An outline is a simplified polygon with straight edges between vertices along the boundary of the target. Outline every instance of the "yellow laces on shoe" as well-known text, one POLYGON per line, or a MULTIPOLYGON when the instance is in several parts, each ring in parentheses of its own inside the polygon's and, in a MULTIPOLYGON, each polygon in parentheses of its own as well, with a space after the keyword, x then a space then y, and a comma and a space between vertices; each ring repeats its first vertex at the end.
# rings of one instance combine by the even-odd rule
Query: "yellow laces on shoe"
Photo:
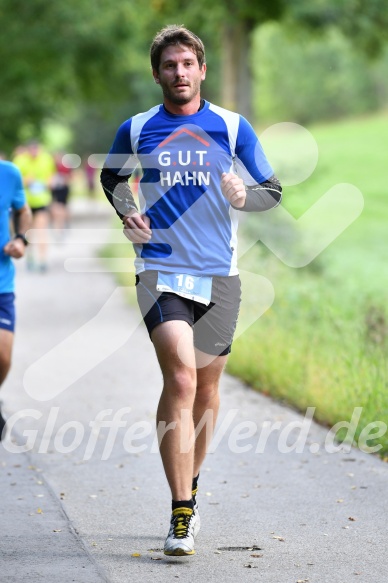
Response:
POLYGON ((185 507, 181 507, 176 509, 172 512, 173 517, 174 531, 174 538, 185 538, 188 533, 188 529, 189 525, 193 512, 191 509, 185 507))

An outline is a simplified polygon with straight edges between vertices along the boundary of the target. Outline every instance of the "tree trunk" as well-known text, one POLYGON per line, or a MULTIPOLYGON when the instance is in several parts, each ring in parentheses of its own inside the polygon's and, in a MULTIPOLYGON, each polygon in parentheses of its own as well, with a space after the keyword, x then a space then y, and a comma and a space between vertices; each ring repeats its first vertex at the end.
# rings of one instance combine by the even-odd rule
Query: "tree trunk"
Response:
POLYGON ((221 81, 222 85, 221 92, 222 106, 226 108, 239 113, 252 122, 252 87, 250 65, 250 28, 246 22, 237 21, 233 23, 227 22, 223 25, 222 36, 222 62, 221 81))

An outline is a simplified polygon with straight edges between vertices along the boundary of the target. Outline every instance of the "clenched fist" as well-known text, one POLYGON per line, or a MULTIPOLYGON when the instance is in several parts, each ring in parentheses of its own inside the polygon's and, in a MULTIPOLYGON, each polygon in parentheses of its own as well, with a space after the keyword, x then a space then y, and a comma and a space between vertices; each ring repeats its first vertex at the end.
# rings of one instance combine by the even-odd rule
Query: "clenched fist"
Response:
POLYGON ((233 207, 238 208, 244 207, 246 198, 246 192, 243 180, 236 175, 232 173, 223 173, 221 177, 221 189, 223 194, 233 207))
POLYGON ((147 243, 150 241, 152 234, 150 227, 150 218, 143 214, 141 215, 136 211, 132 211, 130 214, 126 215, 123 219, 124 228, 123 231, 126 237, 133 243, 142 244, 147 243))

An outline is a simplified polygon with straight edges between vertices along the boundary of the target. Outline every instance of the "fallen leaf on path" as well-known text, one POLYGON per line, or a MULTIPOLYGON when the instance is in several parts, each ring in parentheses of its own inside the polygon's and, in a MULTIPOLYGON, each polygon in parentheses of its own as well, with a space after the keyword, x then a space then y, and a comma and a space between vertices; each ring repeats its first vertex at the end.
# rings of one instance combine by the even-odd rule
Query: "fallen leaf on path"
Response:
POLYGON ((158 561, 163 559, 160 557, 150 557, 151 561, 152 560, 158 561))
POLYGON ((42 514, 43 512, 43 510, 39 507, 36 512, 38 514, 42 514))
POLYGON ((245 564, 244 567, 249 568, 259 568, 255 565, 253 565, 249 563, 250 564, 245 564))
POLYGON ((132 557, 139 557, 142 555, 139 553, 132 553, 132 557))
POLYGON ((60 529, 54 529, 53 532, 56 533, 62 532, 62 530, 60 529))
POLYGON ((339 503, 343 503, 344 501, 344 499, 337 499, 337 501, 335 502, 339 503))
POLYGON ((350 516, 348 519, 350 521, 356 521, 356 518, 350 516))
POLYGON ((250 556, 254 558, 260 558, 264 555, 262 554, 251 554, 250 556))
POLYGON ((272 535, 272 538, 283 542, 286 540, 283 537, 274 535, 273 537, 272 535))

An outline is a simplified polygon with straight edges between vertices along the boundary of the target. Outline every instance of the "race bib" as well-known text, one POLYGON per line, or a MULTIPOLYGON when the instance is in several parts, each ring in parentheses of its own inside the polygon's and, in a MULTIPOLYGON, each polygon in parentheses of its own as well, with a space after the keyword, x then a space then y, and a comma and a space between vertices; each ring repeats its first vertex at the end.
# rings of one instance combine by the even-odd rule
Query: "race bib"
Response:
POLYGON ((212 277, 202 276, 194 276, 186 274, 166 273, 159 272, 156 290, 163 292, 170 292, 189 299, 208 305, 211 301, 212 283, 212 277))
POLYGON ((31 194, 36 195, 40 194, 45 191, 45 187, 46 188, 44 183, 37 181, 33 181, 29 186, 29 190, 31 194))

